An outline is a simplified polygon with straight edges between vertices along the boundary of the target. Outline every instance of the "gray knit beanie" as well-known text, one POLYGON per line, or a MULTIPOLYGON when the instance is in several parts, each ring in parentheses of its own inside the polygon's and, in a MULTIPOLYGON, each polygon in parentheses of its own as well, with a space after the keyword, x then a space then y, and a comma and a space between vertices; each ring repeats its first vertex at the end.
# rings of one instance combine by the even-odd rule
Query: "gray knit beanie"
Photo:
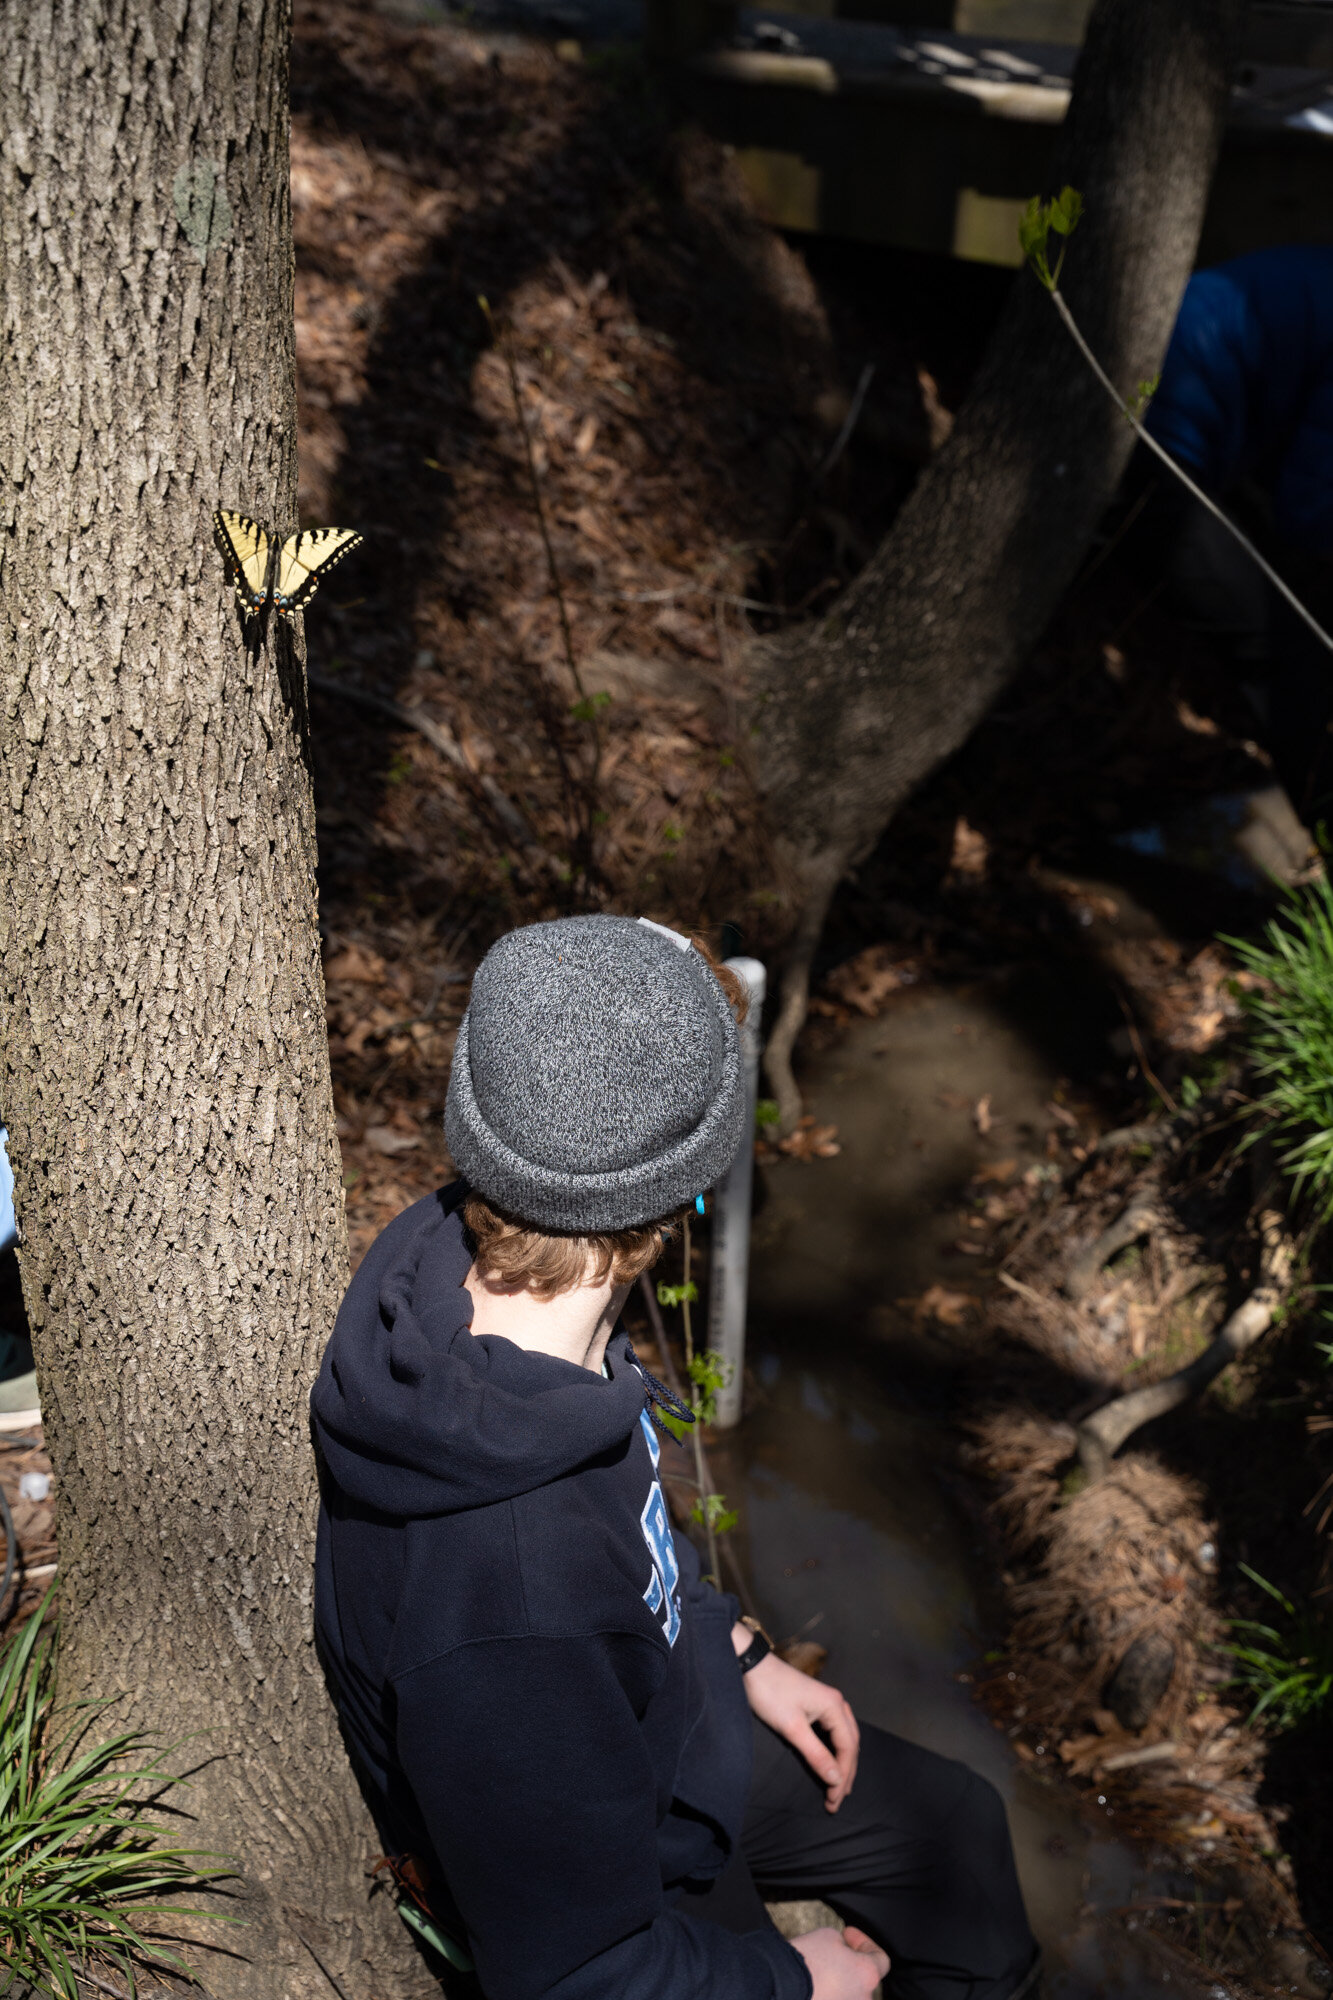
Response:
POLYGON ((731 1164, 743 1137, 745 1103, 739 1030, 718 980, 686 939, 643 920, 589 914, 525 927, 499 938, 478 969, 457 1039, 444 1117, 447 1142, 461 1175, 495 1206, 541 1229, 579 1233, 620 1230, 664 1217, 716 1182, 731 1164))

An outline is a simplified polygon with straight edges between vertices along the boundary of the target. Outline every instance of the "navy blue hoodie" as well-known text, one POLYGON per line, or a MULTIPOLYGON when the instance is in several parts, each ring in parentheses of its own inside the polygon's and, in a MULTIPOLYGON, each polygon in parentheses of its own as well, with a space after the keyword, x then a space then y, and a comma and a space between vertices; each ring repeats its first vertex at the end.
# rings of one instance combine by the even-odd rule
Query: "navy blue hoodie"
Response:
POLYGON ((470 1331, 471 1298, 462 1285, 470 1263, 457 1184, 405 1210, 373 1244, 344 1300, 311 1401, 322 1462, 315 1610, 318 1641, 340 1718, 388 1852, 413 1852, 442 1880, 464 1921, 486 2000, 808 2000, 812 1986, 802 1958, 772 1930, 743 1937, 672 1911, 673 1891, 719 1873, 738 1838, 750 1775, 751 1721, 730 1638, 736 1603, 701 1583, 692 1546, 674 1541, 657 1475, 658 1439, 645 1413, 645 1385, 622 1330, 608 1344, 607 1376, 470 1331))

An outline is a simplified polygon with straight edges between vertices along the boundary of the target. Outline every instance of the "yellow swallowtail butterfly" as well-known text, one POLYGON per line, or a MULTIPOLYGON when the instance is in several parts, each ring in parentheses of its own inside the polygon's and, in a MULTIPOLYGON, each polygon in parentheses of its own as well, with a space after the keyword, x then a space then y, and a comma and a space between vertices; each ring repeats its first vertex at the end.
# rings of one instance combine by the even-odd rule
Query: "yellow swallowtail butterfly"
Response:
POLYGON ((236 512, 223 509, 214 513, 215 539, 245 616, 260 616, 270 603, 288 618, 312 596, 323 572, 360 544, 364 538, 355 531, 338 528, 307 529, 290 535, 280 545, 266 526, 236 512))

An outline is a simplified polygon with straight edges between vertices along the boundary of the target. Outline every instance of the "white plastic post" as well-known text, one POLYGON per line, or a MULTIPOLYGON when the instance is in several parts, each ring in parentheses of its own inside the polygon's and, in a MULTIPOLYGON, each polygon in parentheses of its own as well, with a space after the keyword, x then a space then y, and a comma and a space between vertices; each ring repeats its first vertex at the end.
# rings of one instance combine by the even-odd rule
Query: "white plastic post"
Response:
POLYGON ((762 962, 744 956, 726 960, 727 966, 743 981, 749 995, 749 1012, 740 1030, 745 1073, 746 1105, 746 1135, 727 1175, 716 1187, 714 1197, 709 1326, 709 1343, 730 1365, 730 1381, 718 1394, 714 1423, 719 1430, 735 1426, 741 1415, 744 1366, 756 1106, 761 1042, 761 1019, 767 976, 762 962))

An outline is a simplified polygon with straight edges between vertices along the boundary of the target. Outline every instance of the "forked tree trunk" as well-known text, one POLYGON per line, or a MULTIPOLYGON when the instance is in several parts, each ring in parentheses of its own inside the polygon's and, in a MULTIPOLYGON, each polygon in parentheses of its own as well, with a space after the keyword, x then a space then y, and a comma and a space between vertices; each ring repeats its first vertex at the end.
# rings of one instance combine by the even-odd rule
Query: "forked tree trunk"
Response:
MULTIPOLYGON (((1093 379, 1037 281, 1021 277, 949 440, 926 470, 877 554, 821 623, 760 643, 749 660, 749 709, 758 782, 788 880, 793 936, 767 1060, 787 1126, 800 1111, 789 1056, 805 1013, 810 965, 831 896, 846 870, 867 853, 908 793, 962 743, 1042 631, 1075 570, 1127 460, 1133 434, 1093 379)), ((1160 365, 1196 248, 1223 122, 1235 0, 1096 0, 1053 167, 1051 192, 1070 182, 1088 207, 1070 249, 1061 287, 1104 366, 1129 397, 1160 365)))
POLYGON ((285 630, 249 652, 209 534, 219 501, 291 526, 295 512, 295 421, 286 0, 12 0, 0 10, 0 273, 4 334, 0 391, 3 843, 0 847, 0 1098, 17 1176, 23 1275, 58 1499, 63 1587, 62 1693, 115 1699, 114 1720, 141 1724, 201 1768, 188 1797, 196 1843, 236 1857, 244 1931, 211 1932, 236 1957, 194 1952, 213 1994, 259 2000, 330 1994, 321 1958, 349 2000, 396 2000, 427 1982, 392 1910, 366 1898, 374 1835, 350 1776, 312 1648, 310 1609, 315 1486, 306 1415, 307 1392, 347 1274, 315 915, 315 853, 302 663, 285 630))

